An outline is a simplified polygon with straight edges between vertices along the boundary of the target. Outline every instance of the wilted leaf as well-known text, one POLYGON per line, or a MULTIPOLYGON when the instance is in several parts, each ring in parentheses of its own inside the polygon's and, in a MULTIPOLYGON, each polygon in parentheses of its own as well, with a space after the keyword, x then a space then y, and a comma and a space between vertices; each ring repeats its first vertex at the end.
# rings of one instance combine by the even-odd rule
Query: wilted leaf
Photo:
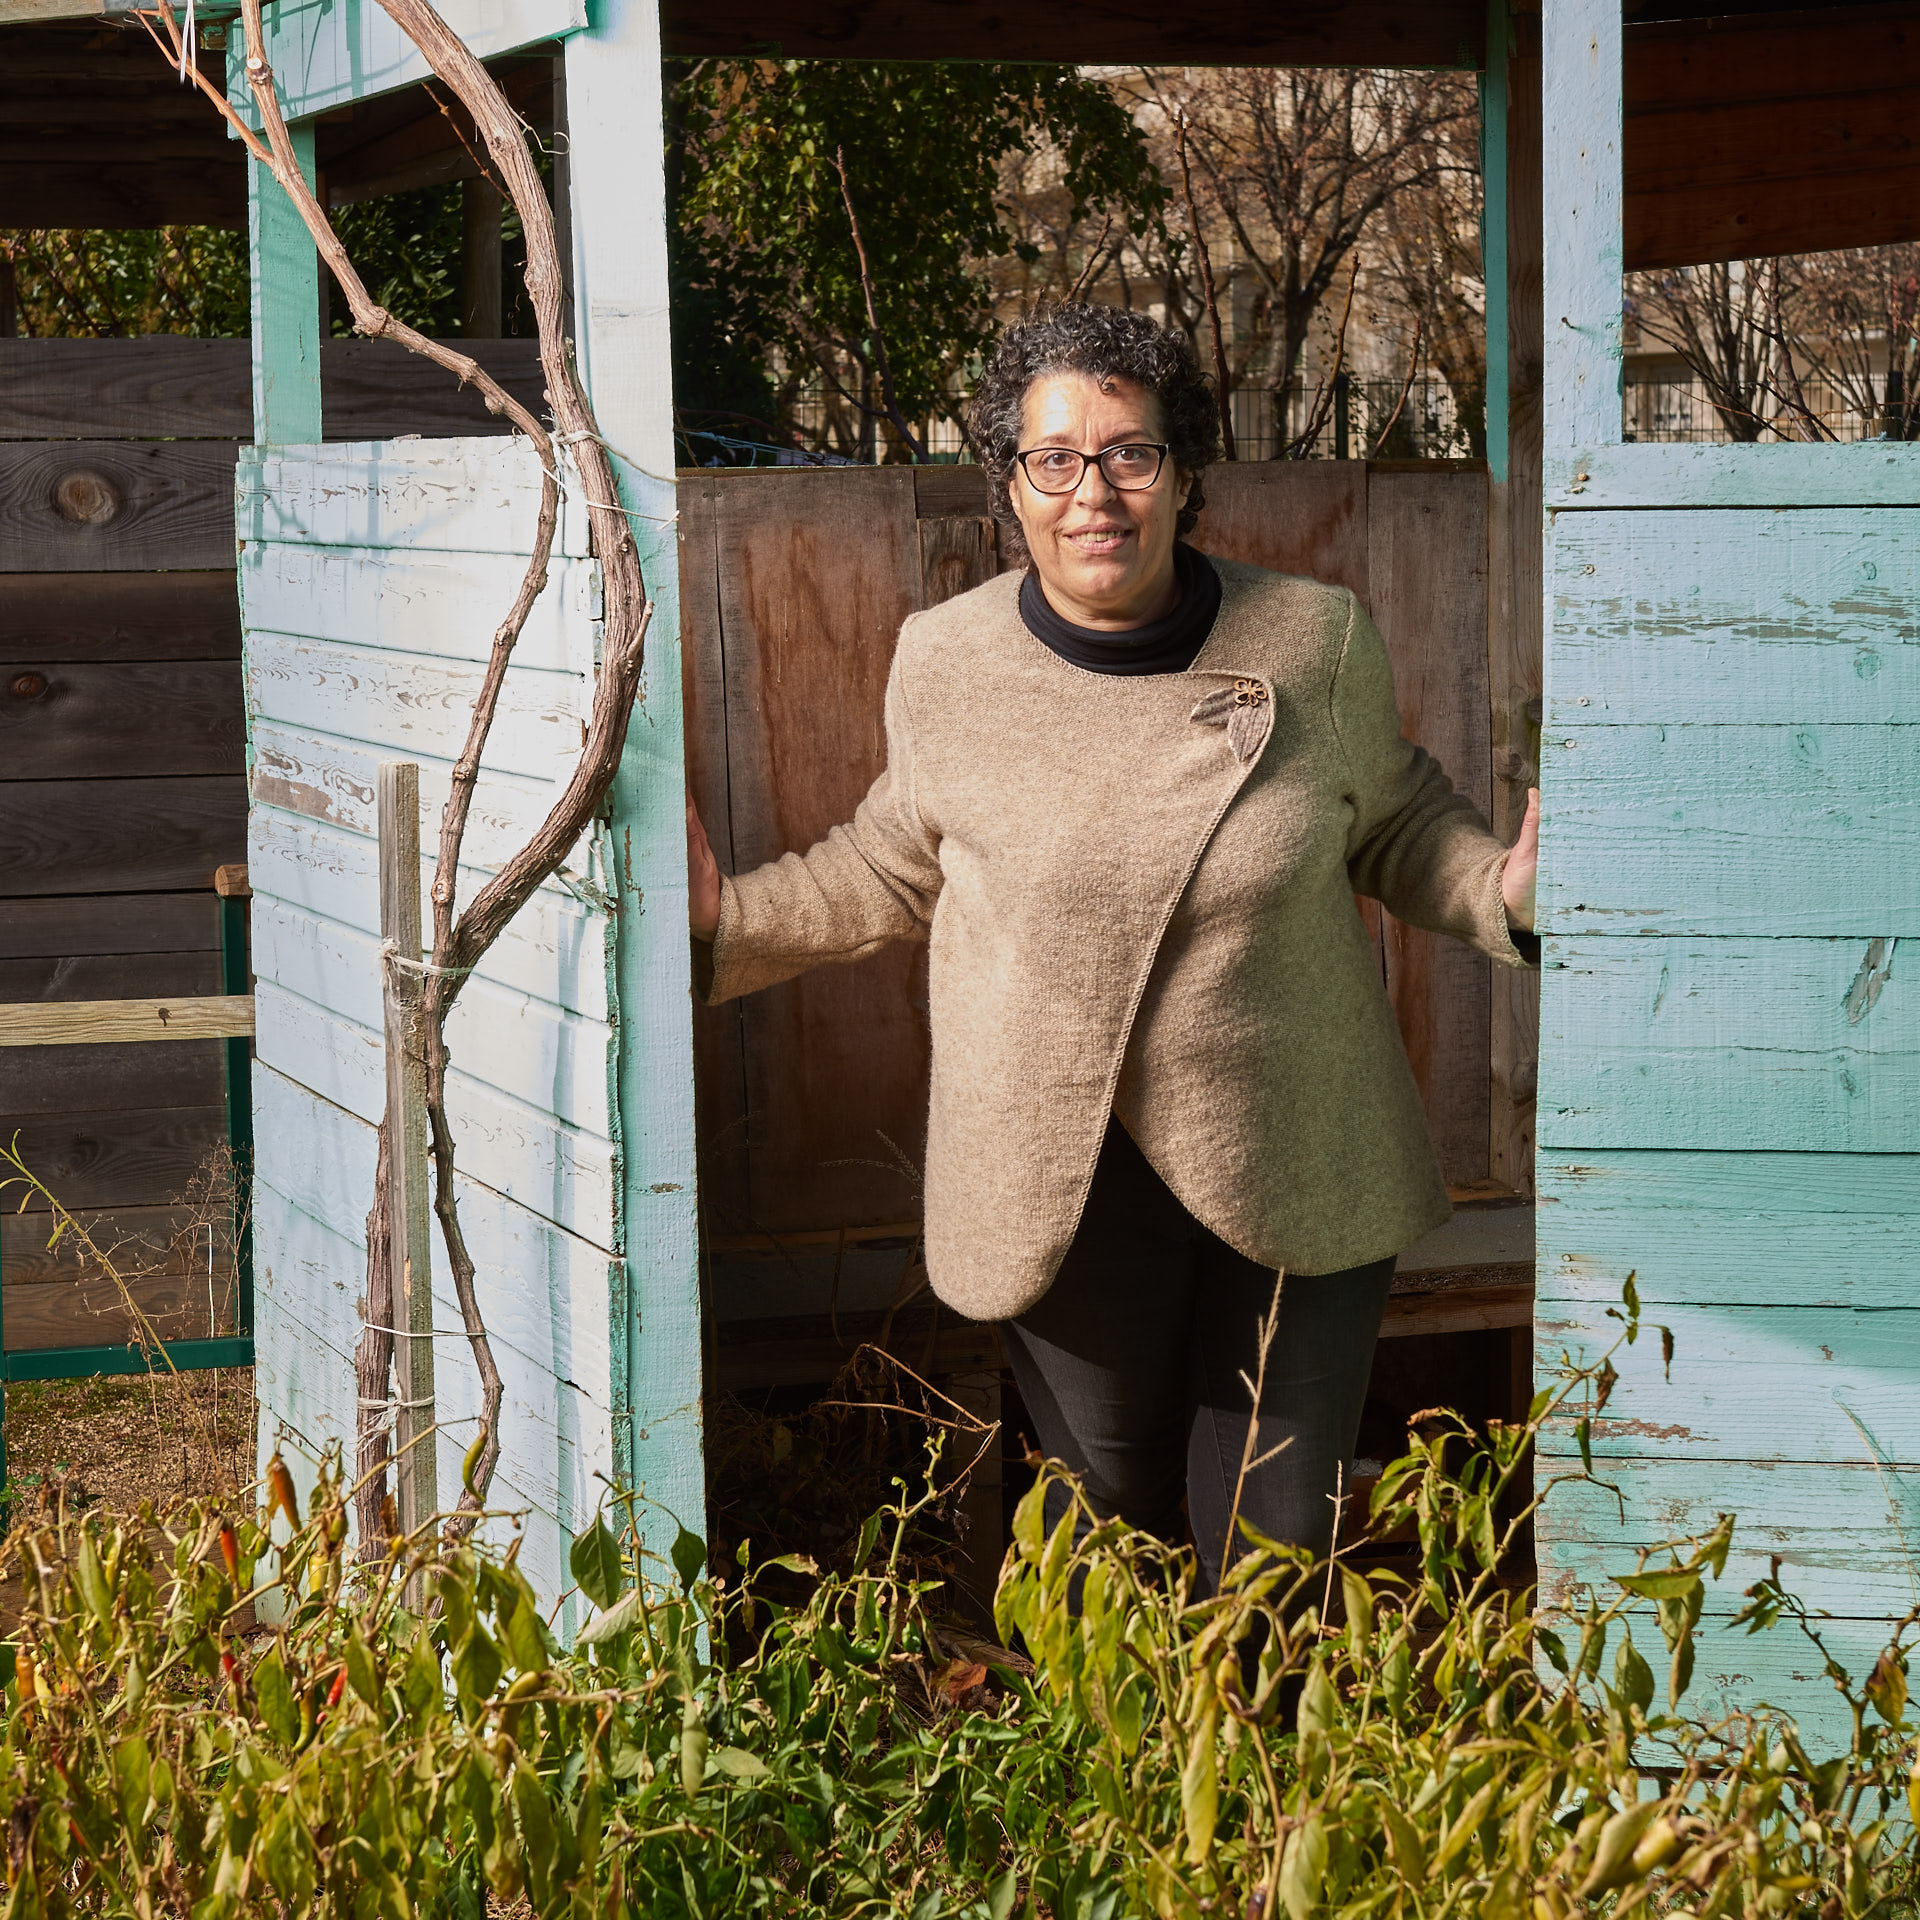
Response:
POLYGON ((1623 1630, 1623 1639, 1616 1655, 1615 1670, 1616 1691, 1631 1705, 1644 1713, 1651 1705, 1654 1694, 1654 1681, 1650 1667, 1635 1647, 1629 1630, 1623 1630))
POLYGON ((1896 1649, 1890 1647, 1882 1651, 1866 1686, 1867 1696, 1875 1710, 1888 1725, 1898 1727, 1902 1722, 1908 1698, 1908 1683, 1904 1660, 1896 1649))
POLYGON ((611 1606, 625 1585, 625 1569, 618 1541, 597 1514, 591 1525, 574 1540, 569 1558, 569 1566, 576 1584, 595 1606, 604 1609, 611 1606))
POLYGON ((291 1745, 297 1741, 300 1733, 300 1716, 280 1653, 276 1646, 257 1666, 252 1677, 262 1725, 282 1744, 291 1745))
POLYGON ((1319 1814, 1314 1812, 1289 1836, 1279 1878, 1280 1897, 1291 1920, 1310 1920, 1318 1903, 1325 1878, 1328 1853, 1326 1830, 1319 1814))

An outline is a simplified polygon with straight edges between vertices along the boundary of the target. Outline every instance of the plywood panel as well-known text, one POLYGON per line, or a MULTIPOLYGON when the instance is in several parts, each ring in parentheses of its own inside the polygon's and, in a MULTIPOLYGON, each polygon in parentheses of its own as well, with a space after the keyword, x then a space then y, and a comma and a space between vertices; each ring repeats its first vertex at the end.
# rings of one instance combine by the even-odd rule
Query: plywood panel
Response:
POLYGON ((0 874, 13 895, 208 890, 217 866, 244 860, 245 781, 239 775, 138 779, 0 781, 0 874))
POLYGON ((233 484, 236 448, 223 442, 0 442, 0 572, 76 570, 131 571, 220 568, 234 563, 233 484))
POLYGON ((1859 939, 1619 939, 1549 939, 1543 991, 1543 1070, 1539 1122, 1543 1148, 1620 1147, 1772 1151, 1909 1152, 1920 1148, 1920 1026, 1911 1013, 1915 986, 1897 967, 1872 1000, 1868 943, 1859 939))
MULTIPOLYGON (((884 764, 883 691, 898 628, 921 599, 921 559, 911 470, 742 475, 716 500, 720 612, 727 693, 728 776, 736 867, 742 870, 808 845, 850 815, 884 764)), ((794 1229, 869 1223, 917 1211, 915 1181, 862 1163, 890 1161, 889 1139, 916 1165, 924 1141, 927 1057, 923 949, 899 947, 854 967, 826 968, 755 996, 743 1007, 749 1138, 749 1217, 737 1226, 794 1229)))
POLYGON ((0 959, 66 960, 74 956, 163 953, 219 947, 219 902, 210 889, 200 893, 99 895, 64 898, 9 899, 0 914, 0 959))
MULTIPOLYGON (((1379 472, 1370 479, 1367 505, 1371 607, 1391 657, 1402 724, 1408 738, 1428 749, 1485 818, 1491 811, 1490 727, 1485 644, 1487 613, 1485 482, 1480 474, 1379 472)), ((1463 1185, 1487 1178, 1489 1164, 1491 963, 1459 943, 1384 917, 1388 987, 1443 1170, 1450 1184, 1463 1185)))
POLYGON ((229 567, 194 571, 140 574, 100 573, 0 574, 0 664, 86 661, 239 660, 240 631, 233 570, 229 567))
POLYGON ((108 773, 121 778, 148 775, 242 774, 245 761, 245 723, 239 670, 229 661, 174 661, 161 663, 21 662, 0 675, 0 781, 82 779, 108 773))
POLYGON ((1650 1313, 1675 1305, 1823 1305, 1858 1309, 1903 1304, 1910 1298, 1920 1157, 1909 1153, 1587 1151, 1542 1153, 1538 1166, 1541 1245, 1537 1297, 1562 1309, 1580 1308, 1598 1328, 1630 1273, 1650 1313))
POLYGON ((1262 462, 1226 463, 1207 470, 1204 483, 1207 503, 1191 540, 1202 552, 1280 572, 1304 575, 1348 588, 1368 603, 1372 593, 1368 537, 1368 480, 1364 461, 1262 462))

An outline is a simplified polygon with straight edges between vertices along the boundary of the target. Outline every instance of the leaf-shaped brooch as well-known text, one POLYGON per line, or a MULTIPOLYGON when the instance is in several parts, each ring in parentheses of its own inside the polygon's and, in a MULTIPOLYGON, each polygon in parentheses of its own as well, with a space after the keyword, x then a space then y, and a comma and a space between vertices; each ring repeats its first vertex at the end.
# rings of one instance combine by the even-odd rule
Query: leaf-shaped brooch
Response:
POLYGON ((1190 717, 1196 723, 1226 728, 1229 745, 1240 763, 1246 765, 1257 755, 1271 728, 1272 706, 1267 687, 1259 681, 1239 677, 1230 688, 1220 688, 1204 696, 1192 710, 1190 717))

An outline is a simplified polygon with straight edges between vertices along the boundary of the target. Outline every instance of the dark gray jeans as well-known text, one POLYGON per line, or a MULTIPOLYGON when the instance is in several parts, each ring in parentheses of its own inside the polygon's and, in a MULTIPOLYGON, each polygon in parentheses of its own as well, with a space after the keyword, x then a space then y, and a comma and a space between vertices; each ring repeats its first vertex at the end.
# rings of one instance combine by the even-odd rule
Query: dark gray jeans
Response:
MULTIPOLYGON (((1049 1292, 1020 1318, 1000 1326, 1006 1353, 1042 1451, 1078 1472, 1095 1510, 1175 1543, 1185 1537, 1180 1511, 1183 1494, 1206 1593, 1215 1590, 1226 1557, 1227 1530, 1251 1412, 1247 1386, 1258 1367, 1258 1325, 1271 1303, 1275 1275, 1230 1247, 1188 1213, 1117 1120, 1109 1124, 1081 1225, 1049 1292)), ((1255 1457, 1285 1442, 1284 1450, 1248 1476, 1239 1511, 1263 1535, 1325 1553, 1332 1543, 1336 1479, 1349 1472, 1374 1350, 1395 1263, 1390 1259, 1322 1276, 1286 1275, 1277 1335, 1269 1352, 1255 1457)), ((1067 1510, 1063 1488, 1049 1495, 1049 1527, 1067 1510)))

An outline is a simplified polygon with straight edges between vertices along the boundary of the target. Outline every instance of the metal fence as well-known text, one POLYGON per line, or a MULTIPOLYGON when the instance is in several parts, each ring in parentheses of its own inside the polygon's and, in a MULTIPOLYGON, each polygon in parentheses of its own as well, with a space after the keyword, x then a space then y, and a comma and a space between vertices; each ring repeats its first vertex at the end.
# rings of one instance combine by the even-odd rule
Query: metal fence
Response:
MULTIPOLYGON (((1623 387, 1623 434, 1628 442, 1697 443, 1731 443, 1737 438, 1726 417, 1714 406, 1705 382, 1697 378, 1636 378, 1629 372, 1623 387)), ((1890 400, 1884 376, 1872 381, 1874 405, 1866 411, 1824 381, 1808 380, 1803 389, 1806 403, 1828 437, 1847 443, 1902 435, 1900 420, 1907 413, 1897 386, 1890 400)), ((1760 401, 1759 438, 1763 441, 1804 440, 1813 438, 1777 400, 1760 401)))

